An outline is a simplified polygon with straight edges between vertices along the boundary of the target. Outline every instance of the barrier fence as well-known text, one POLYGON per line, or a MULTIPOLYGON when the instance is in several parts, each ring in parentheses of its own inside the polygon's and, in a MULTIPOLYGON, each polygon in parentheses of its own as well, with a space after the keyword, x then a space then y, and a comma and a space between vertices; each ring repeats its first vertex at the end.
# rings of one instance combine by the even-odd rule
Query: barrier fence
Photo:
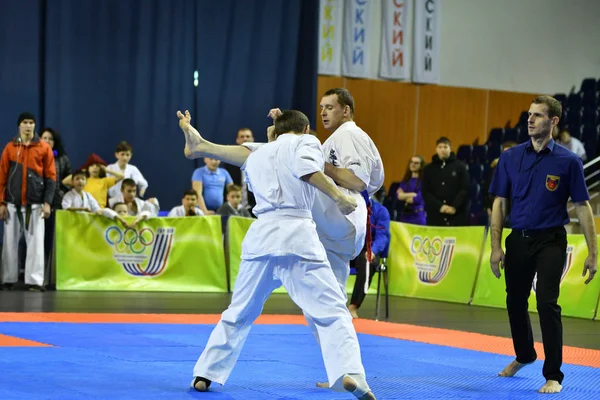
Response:
MULTIPOLYGON (((228 217, 224 236, 220 215, 197 218, 155 218, 145 221, 136 229, 127 229, 101 216, 63 211, 57 211, 56 250, 57 290, 185 291, 206 292, 226 292, 234 287, 240 263, 242 241, 253 220, 240 217, 228 217)), ((467 227, 451 228, 419 226, 392 222, 390 252, 387 262, 389 274, 389 289, 391 295, 419 298, 501 308, 505 308, 505 291, 504 278, 496 279, 489 268, 490 240, 484 227, 467 227)), ((600 279, 596 279, 586 286, 581 275, 587 250, 583 235, 568 235, 567 255, 562 278, 559 302, 563 315, 591 319, 595 318, 600 298, 600 279)), ((531 311, 535 311, 535 279, 529 303, 531 311)), ((352 276, 347 285, 347 292, 351 293, 356 278, 352 276)), ((503 233, 503 242, 511 231, 506 228, 503 233)), ((375 293, 374 284, 368 293, 375 293)), ((275 292, 286 293, 281 287, 275 292)))

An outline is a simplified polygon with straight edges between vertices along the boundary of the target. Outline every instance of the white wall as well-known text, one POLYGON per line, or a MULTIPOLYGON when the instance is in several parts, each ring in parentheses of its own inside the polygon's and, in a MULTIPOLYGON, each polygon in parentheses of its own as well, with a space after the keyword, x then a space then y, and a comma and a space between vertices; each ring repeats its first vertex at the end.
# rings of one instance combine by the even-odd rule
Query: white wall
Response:
MULTIPOLYGON (((573 86, 578 90, 583 79, 587 77, 600 78, 600 0, 437 0, 441 7, 441 85, 522 92, 551 94, 570 91, 573 86)), ((373 4, 371 19, 370 44, 373 50, 369 66, 369 78, 378 79, 381 45, 381 2, 390 0, 371 0, 373 4)), ((411 8, 405 45, 405 61, 409 66, 412 62, 412 37, 414 5, 411 1, 411 8)))
POLYGON ((441 0, 441 85, 471 87, 522 92, 544 93, 567 92, 574 86, 578 88, 585 77, 600 77, 600 0, 441 0))

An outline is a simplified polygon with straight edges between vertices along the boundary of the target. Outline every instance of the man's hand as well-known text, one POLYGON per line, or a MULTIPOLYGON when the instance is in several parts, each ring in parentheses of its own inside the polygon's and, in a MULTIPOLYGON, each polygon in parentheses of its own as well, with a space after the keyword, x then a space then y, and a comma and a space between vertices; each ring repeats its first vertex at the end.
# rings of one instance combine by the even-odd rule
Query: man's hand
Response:
POLYGON ((456 209, 454 207, 450 206, 448 206, 448 214, 452 215, 456 214, 456 209))
POLYGON ((273 119, 274 122, 278 117, 282 115, 282 111, 278 108, 274 108, 269 111, 268 116, 269 117, 273 119))
POLYGON ((4 204, 1 204, 3 205, 0 205, 0 220, 7 221, 8 221, 9 214, 7 208, 8 207, 4 204))
POLYGON ((353 212, 357 207, 357 202, 355 198, 351 196, 343 195, 336 199, 336 203, 342 214, 347 215, 353 212))
POLYGON ((407 198, 406 198, 405 202, 408 204, 413 204, 414 202, 414 197, 409 197, 407 198))
POLYGON ((505 254, 502 248, 492 248, 490 259, 490 265, 493 273, 496 278, 501 278, 500 268, 504 269, 504 260, 505 254))
POLYGON ((450 213, 449 212, 450 207, 447 205, 442 205, 440 209, 440 213, 446 214, 450 213))
POLYGON ((51 207, 49 203, 44 203, 42 210, 42 218, 47 219, 51 214, 51 207))
POLYGON ((591 282, 595 275, 598 269, 598 264, 597 257, 588 255, 584 262, 584 266, 582 276, 585 277, 587 272, 589 271, 589 276, 585 282, 586 286, 589 282, 591 282))

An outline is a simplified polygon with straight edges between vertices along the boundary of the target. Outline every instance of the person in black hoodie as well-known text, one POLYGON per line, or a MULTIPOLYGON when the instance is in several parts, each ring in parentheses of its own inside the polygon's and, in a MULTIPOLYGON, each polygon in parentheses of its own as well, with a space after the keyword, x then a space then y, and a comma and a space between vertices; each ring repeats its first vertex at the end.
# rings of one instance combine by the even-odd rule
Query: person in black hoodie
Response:
POLYGON ((422 190, 427 216, 427 226, 467 226, 469 181, 469 174, 466 164, 458 160, 451 150, 451 141, 446 137, 440 137, 436 143, 436 153, 432 158, 432 162, 426 166, 423 172, 422 190))

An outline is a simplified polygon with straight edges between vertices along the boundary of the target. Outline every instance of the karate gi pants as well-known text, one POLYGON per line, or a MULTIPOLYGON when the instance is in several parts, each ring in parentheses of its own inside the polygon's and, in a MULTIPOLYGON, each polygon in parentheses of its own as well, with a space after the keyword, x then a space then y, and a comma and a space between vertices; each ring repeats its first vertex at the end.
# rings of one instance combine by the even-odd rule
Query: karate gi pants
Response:
POLYGON ((309 261, 295 256, 276 256, 242 261, 230 305, 223 313, 219 322, 211 334, 208 342, 194 368, 193 375, 205 378, 223 385, 228 378, 239 356, 253 323, 262 311, 264 303, 273 290, 283 285, 292 299, 316 324, 320 340, 321 349, 330 387, 337 391, 343 391, 342 379, 345 374, 358 374, 364 377, 364 373, 357 336, 353 326, 351 317, 345 305, 345 300, 340 291, 328 262, 309 261))
POLYGON ((17 206, 8 203, 7 207, 9 215, 8 220, 4 222, 4 229, 2 255, 2 283, 8 283, 12 284, 18 282, 19 270, 19 242, 22 236, 25 235, 27 249, 25 265, 25 284, 43 286, 44 282, 44 247, 45 221, 42 217, 42 205, 37 204, 31 205, 31 211, 29 219, 29 223, 26 227, 26 207, 21 207, 22 220, 20 220, 17 214, 17 206))

